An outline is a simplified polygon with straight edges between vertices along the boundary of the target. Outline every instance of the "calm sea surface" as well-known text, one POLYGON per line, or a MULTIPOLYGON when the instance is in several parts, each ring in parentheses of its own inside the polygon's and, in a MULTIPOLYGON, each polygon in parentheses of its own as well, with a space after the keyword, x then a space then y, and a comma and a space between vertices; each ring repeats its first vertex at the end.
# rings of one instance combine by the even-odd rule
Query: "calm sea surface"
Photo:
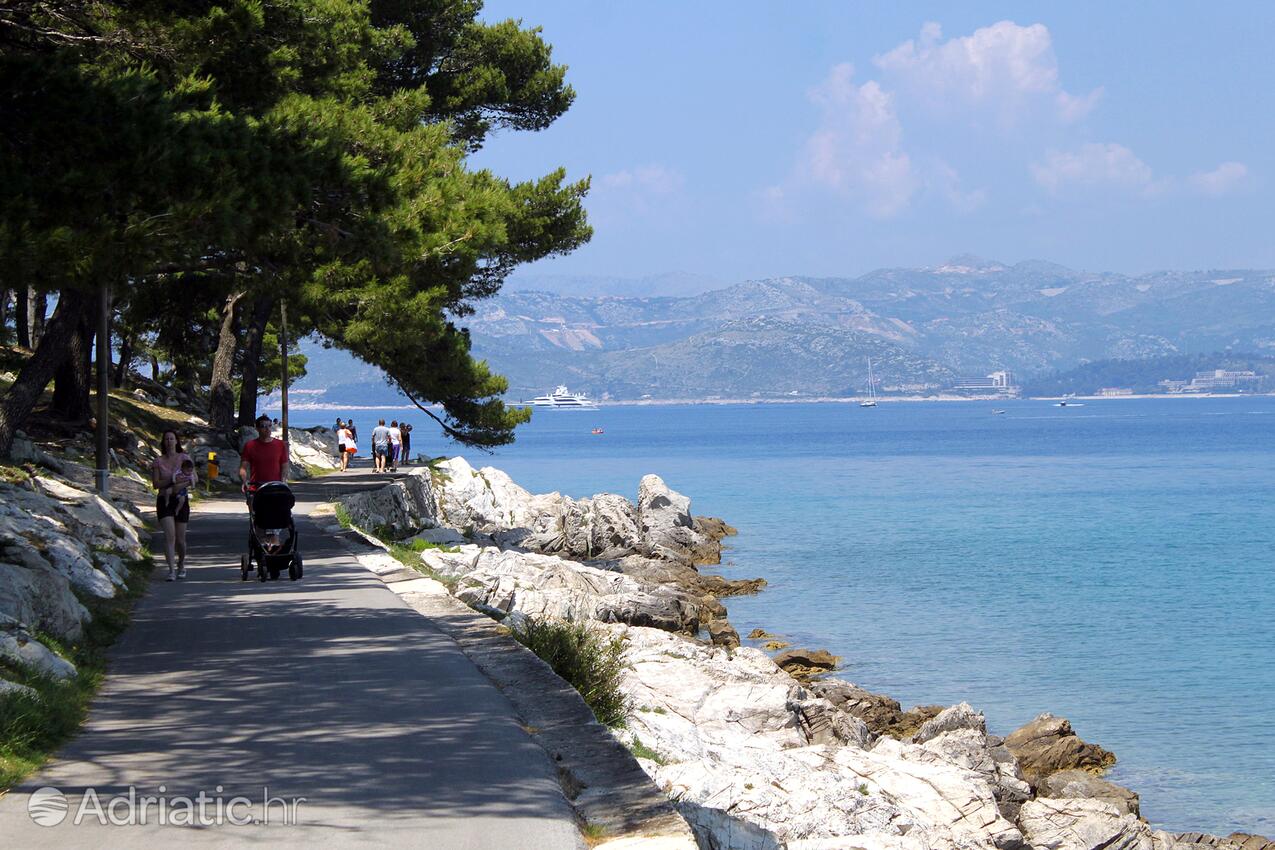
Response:
MULTIPOLYGON (((1068 717, 1080 735, 1118 753, 1111 778, 1141 793, 1144 815, 1158 828, 1275 833, 1275 398, 1238 399, 1089 401, 1082 407, 1058 408, 1047 402, 884 403, 874 410, 835 404, 609 407, 596 411, 539 411, 514 444, 491 456, 465 451, 472 464, 500 466, 532 492, 556 490, 578 497, 608 491, 635 497, 639 477, 652 471, 692 499, 693 512, 720 516, 739 528, 721 571, 731 577, 765 576, 771 585, 759 596, 725 600, 739 633, 761 626, 799 645, 827 648, 845 659, 843 677, 911 704, 969 702, 986 713, 990 730, 1003 735, 1045 710, 1068 717)), ((376 416, 407 417, 415 426, 413 451, 455 454, 425 417, 410 411, 353 411, 365 445, 376 416)), ((336 413, 296 411, 293 425, 330 424, 336 413)))

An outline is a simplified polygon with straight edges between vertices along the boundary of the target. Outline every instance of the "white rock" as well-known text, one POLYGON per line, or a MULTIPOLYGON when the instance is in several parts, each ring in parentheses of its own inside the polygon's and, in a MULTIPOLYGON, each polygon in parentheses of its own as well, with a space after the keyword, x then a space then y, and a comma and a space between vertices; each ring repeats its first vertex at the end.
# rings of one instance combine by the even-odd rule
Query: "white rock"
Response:
POLYGON ((36 639, 29 632, 12 621, 0 622, 0 656, 10 661, 31 667, 40 674, 59 679, 67 679, 76 676, 76 669, 74 665, 54 653, 36 639))
POLYGON ((380 488, 353 493, 339 499, 356 527, 375 533, 378 530, 387 530, 392 538, 398 539, 424 529, 438 526, 438 510, 428 468, 418 467, 407 474, 380 488))
POLYGON ((1032 847, 1042 850, 1160 850, 1164 842, 1155 836, 1147 825, 1132 815, 1123 813, 1112 803, 1095 799, 1042 798, 1025 803, 1020 810, 1019 823, 1025 837, 1032 847))
POLYGON ((456 597, 475 607, 487 606, 505 612, 518 611, 530 617, 642 625, 671 630, 695 632, 699 627, 697 602, 677 588, 643 585, 628 576, 587 566, 553 556, 489 549, 481 553, 474 567, 463 575, 455 592, 456 597))
POLYGON ((27 686, 12 682, 4 679, 0 679, 0 698, 12 694, 20 694, 34 698, 38 696, 38 692, 27 686))
POLYGON ((89 613, 72 592, 69 581, 32 552, 31 566, 21 566, 9 563, 0 563, 0 614, 65 639, 76 640, 82 635, 83 625, 91 619, 89 613))

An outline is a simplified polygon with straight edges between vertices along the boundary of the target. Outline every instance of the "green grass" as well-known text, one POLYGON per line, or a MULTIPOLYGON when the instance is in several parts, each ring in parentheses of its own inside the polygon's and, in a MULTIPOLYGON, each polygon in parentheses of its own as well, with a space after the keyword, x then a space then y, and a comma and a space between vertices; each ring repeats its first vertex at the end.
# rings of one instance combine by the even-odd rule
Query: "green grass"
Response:
POLYGON ((581 833, 588 847, 594 847, 604 842, 609 836, 607 828, 603 825, 591 823, 583 823, 580 828, 581 833))
POLYGON ((620 681, 624 667, 621 658, 624 643, 618 638, 604 638, 589 631, 583 624, 551 620, 536 620, 529 617, 522 628, 513 630, 512 635, 548 664, 562 678, 577 689, 600 723, 613 727, 625 726, 630 707, 627 699, 620 689, 620 681))
POLYGON ((337 521, 343 529, 351 529, 354 525, 351 516, 345 505, 338 502, 334 504, 334 514, 337 521))
POLYGON ((629 749, 635 757, 646 759, 660 765, 664 765, 669 762, 657 752, 644 744, 640 739, 635 738, 629 749))
MULTIPOLYGON (((441 549, 435 544, 428 544, 424 541, 412 541, 413 545, 407 546, 397 543, 390 543, 389 554, 401 563, 425 576, 440 582, 447 588, 449 592, 454 592, 459 580, 455 577, 441 574, 426 565, 420 558, 420 552, 426 549, 441 549), (415 544, 425 544, 418 548, 415 544)), ((458 551, 453 548, 449 551, 458 551)))
POLYGON ((128 625, 133 605, 144 592, 153 564, 148 552, 144 558, 128 563, 128 588, 112 599, 82 598, 92 617, 79 640, 69 643, 40 632, 34 635, 53 651, 75 664, 79 671, 73 679, 61 681, 38 675, 29 668, 0 659, 0 677, 33 688, 38 695, 11 695, 0 698, 0 791, 10 788, 39 768, 55 750, 76 733, 106 672, 106 652, 128 625))

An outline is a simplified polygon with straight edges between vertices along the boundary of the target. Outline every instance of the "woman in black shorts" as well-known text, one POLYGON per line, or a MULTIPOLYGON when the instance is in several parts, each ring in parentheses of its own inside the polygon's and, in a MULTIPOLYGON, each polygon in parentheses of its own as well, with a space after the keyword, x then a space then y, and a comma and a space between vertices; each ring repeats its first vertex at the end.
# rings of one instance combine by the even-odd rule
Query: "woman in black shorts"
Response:
POLYGON ((161 453, 152 466, 152 482, 157 491, 156 511, 165 536, 165 554, 168 568, 167 581, 185 578, 186 532, 190 514, 190 491, 197 482, 190 456, 183 452, 177 433, 172 430, 165 430, 161 439, 161 453), (183 470, 183 463, 189 464, 188 470, 183 470))

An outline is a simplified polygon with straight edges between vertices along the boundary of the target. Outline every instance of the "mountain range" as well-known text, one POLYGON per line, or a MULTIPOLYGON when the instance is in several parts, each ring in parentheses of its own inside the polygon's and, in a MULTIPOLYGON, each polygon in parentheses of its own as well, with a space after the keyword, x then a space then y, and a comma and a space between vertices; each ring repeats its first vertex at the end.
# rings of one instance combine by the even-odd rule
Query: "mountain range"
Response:
MULTIPOLYGON (((869 357, 881 392, 939 393, 961 377, 983 376, 1004 368, 1023 381, 1092 361, 1231 350, 1275 352, 1275 272, 1260 270, 1165 271, 1139 275, 1078 271, 1040 260, 1009 264, 963 255, 933 268, 877 270, 855 278, 788 277, 751 281, 686 295, 586 295, 587 281, 573 277, 566 293, 516 288, 475 304, 476 312, 461 321, 471 332, 475 353, 510 380, 510 399, 530 398, 559 385, 607 398, 757 398, 854 395, 866 390, 869 357)), ((368 388, 366 377, 321 357, 302 386, 328 388, 326 401, 340 386, 368 388)))

